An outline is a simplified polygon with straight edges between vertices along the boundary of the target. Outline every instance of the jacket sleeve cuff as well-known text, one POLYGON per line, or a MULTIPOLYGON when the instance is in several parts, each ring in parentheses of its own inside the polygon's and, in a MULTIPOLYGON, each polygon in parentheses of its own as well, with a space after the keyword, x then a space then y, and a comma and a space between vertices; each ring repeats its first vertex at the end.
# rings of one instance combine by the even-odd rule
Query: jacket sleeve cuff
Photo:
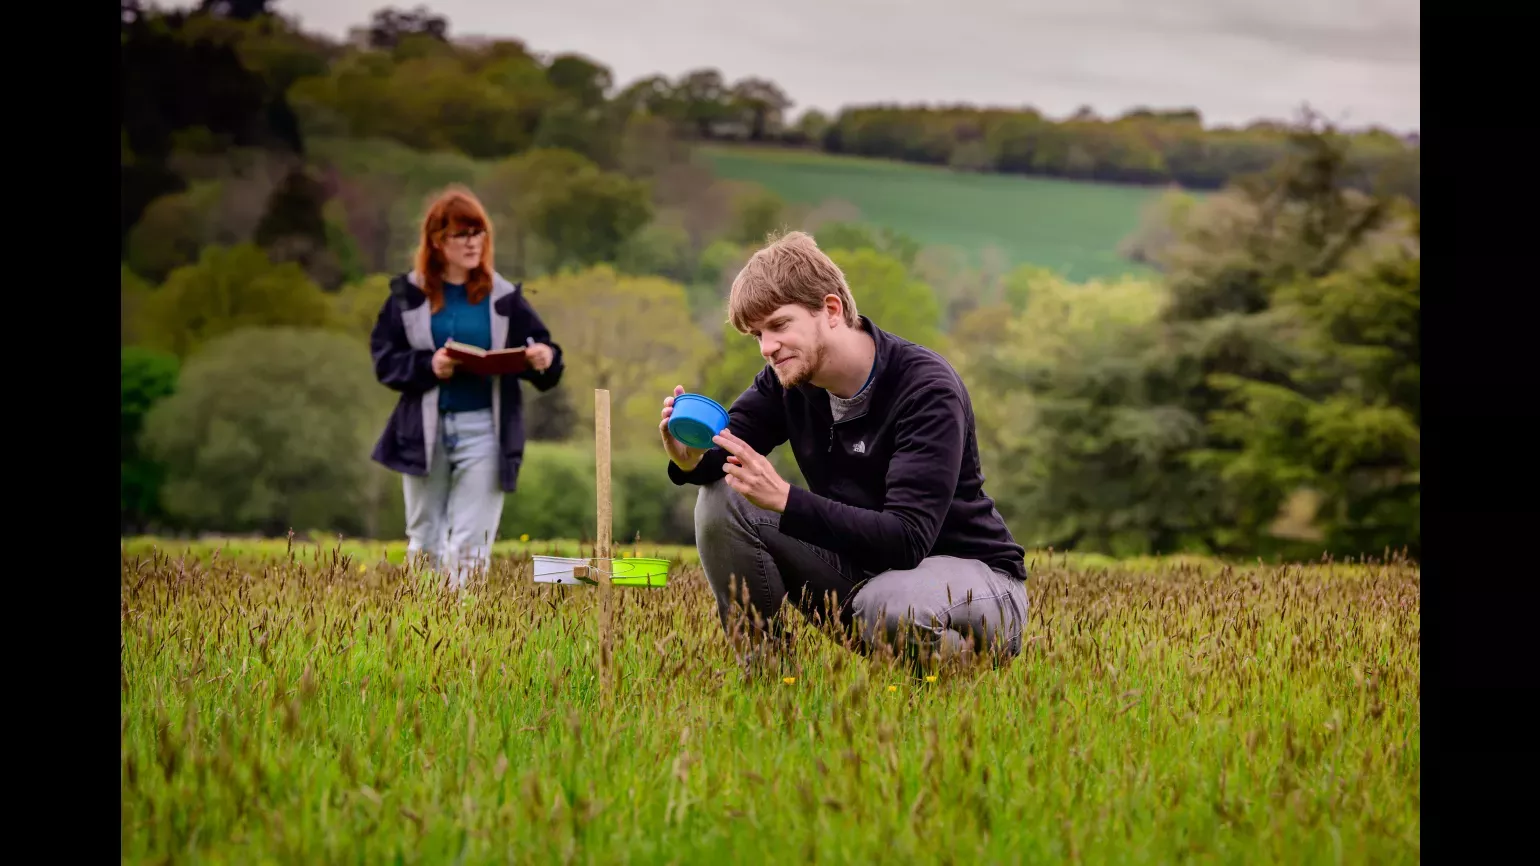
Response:
POLYGON ((677 486, 682 486, 689 482, 688 475, 673 461, 669 459, 667 467, 667 473, 670 480, 677 486))
POLYGON ((415 350, 413 354, 413 361, 416 367, 415 373, 418 380, 424 383, 424 389, 430 389, 436 386, 439 380, 433 370, 432 361, 435 352, 424 350, 415 350))
POLYGON ((725 460, 725 453, 715 448, 706 453, 694 469, 686 472, 670 459, 668 463, 668 477, 677 486, 688 484, 704 485, 723 477, 722 466, 725 460))
POLYGON ((790 485, 786 506, 780 518, 779 529, 785 535, 811 543, 817 535, 816 527, 821 523, 817 508, 818 496, 796 485, 790 485))
POLYGON ((533 366, 526 367, 518 376, 529 382, 541 391, 546 391, 558 384, 564 371, 564 359, 561 347, 553 343, 546 343, 552 348, 553 354, 551 364, 543 371, 536 370, 533 366))

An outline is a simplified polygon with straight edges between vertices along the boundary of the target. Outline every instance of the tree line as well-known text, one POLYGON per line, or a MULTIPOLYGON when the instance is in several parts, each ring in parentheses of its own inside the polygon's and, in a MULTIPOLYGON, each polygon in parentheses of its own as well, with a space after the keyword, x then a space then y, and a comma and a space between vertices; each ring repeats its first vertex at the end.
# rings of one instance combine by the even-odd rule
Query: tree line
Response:
MULTIPOLYGON (((975 402, 989 488, 1023 544, 1122 553, 1196 551, 1235 555, 1418 548, 1418 206, 1415 191, 1366 179, 1363 136, 1344 135, 1310 118, 1274 130, 1211 134, 1186 115, 1039 125, 1030 150, 1015 149, 1011 114, 924 112, 849 110, 825 127, 810 113, 788 128, 785 98, 761 79, 727 85, 708 71, 616 88, 606 67, 577 55, 538 56, 513 39, 466 46, 449 40, 447 22, 425 10, 380 10, 351 46, 304 35, 258 2, 209 3, 190 13, 146 12, 123 0, 122 524, 124 532, 334 532, 397 538, 402 531, 399 479, 366 459, 390 399, 371 377, 365 340, 391 274, 408 266, 425 197, 449 182, 471 185, 495 219, 498 269, 521 281, 568 354, 565 384, 548 394, 528 392, 531 445, 519 491, 507 500, 502 536, 579 536, 593 527, 591 389, 604 386, 615 396, 616 537, 690 542, 692 502, 663 476, 655 437, 657 396, 679 383, 729 403, 762 363, 752 341, 726 327, 723 305, 732 276, 771 229, 809 229, 849 278, 862 310, 892 332, 937 348, 963 372, 975 402), (983 145, 993 164, 959 165, 952 148, 941 163, 1007 172, 1064 150, 1064 125, 1112 126, 1154 148, 1232 134, 1271 142, 1271 154, 1203 164, 1218 192, 1201 198, 1175 191, 1159 201, 1123 252, 1158 269, 1159 278, 1071 284, 1045 269, 977 263, 874 225, 838 206, 793 207, 759 186, 720 180, 690 157, 691 141, 732 136, 933 162, 941 151, 893 150, 905 139, 983 145)), ((787 453, 772 457, 794 481, 800 476, 787 453)))
MULTIPOLYGON (((618 170, 637 153, 624 145, 627 135, 650 135, 632 126, 639 115, 656 121, 679 140, 743 140, 985 171, 1213 189, 1276 163, 1287 151, 1290 123, 1262 120, 1241 128, 1204 126, 1198 110, 1136 107, 1115 118, 1099 118, 1088 107, 1058 121, 1030 108, 876 105, 843 107, 832 119, 814 109, 791 119, 792 98, 772 81, 752 76, 729 82, 717 69, 696 69, 673 79, 654 75, 621 86, 603 63, 573 52, 541 56, 514 38, 470 44, 451 39, 448 20, 421 7, 409 12, 388 8, 377 11, 355 45, 342 45, 299 31, 259 1, 208 2, 195 13, 144 14, 134 0, 122 0, 125 22, 121 91, 125 99, 124 152, 136 156, 135 178, 125 182, 124 233, 152 197, 177 187, 176 175, 163 164, 177 130, 202 126, 219 142, 238 145, 261 141, 298 150, 301 137, 383 138, 420 150, 448 150, 479 159, 502 157, 534 148, 560 148, 580 154, 605 170, 618 170), (199 92, 220 94, 204 125, 185 122, 201 102, 199 92), (213 80, 190 80, 181 73, 193 67, 213 80)), ((1420 200, 1420 145, 1389 131, 1375 128, 1348 136, 1348 183, 1420 200)))
MULTIPOLYGON (((817 139, 824 151, 948 166, 959 169, 1141 184, 1175 184, 1188 189, 1217 190, 1232 180, 1267 169, 1288 155, 1290 124, 1263 121, 1241 128, 1205 128, 1196 109, 1160 111, 1137 107, 1116 118, 1099 118, 1087 109, 1057 122, 1032 109, 1013 110, 943 107, 862 106, 843 109, 817 139)), ((1376 129, 1345 137, 1348 149, 1344 182, 1361 189, 1377 189, 1418 199, 1420 195, 1420 148, 1388 131, 1376 129)))

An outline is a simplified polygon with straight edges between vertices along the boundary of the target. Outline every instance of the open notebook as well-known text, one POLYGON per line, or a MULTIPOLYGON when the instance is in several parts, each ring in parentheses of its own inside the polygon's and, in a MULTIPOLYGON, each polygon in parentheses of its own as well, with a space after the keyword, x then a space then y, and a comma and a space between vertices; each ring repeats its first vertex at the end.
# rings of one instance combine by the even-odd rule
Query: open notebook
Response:
POLYGON ((446 342, 444 347, 450 357, 458 361, 461 368, 478 375, 510 375, 520 373, 529 367, 524 347, 497 350, 491 351, 452 340, 446 342))

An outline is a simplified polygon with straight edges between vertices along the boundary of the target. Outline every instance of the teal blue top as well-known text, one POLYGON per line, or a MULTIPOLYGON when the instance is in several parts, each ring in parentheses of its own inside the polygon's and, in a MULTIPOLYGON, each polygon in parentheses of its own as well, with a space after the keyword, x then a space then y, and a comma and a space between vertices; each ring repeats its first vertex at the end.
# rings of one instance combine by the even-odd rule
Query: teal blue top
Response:
MULTIPOLYGON (((490 350, 492 341, 490 295, 475 306, 469 303, 465 286, 443 282, 444 302, 442 308, 431 316, 432 335, 435 346, 442 347, 451 340, 490 350)), ((492 405, 492 379, 458 369, 450 379, 440 384, 438 401, 440 412, 468 412, 490 409, 492 405)))

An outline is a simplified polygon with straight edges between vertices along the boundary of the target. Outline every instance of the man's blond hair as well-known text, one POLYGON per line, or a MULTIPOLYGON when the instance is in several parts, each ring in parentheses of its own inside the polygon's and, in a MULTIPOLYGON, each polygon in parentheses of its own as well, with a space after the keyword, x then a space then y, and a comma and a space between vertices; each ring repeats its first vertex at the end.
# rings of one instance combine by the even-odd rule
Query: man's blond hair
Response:
POLYGON ((844 322, 851 327, 858 327, 859 321, 856 304, 842 271, 817 245, 811 235, 794 230, 779 237, 772 237, 768 244, 753 255, 741 270, 732 284, 729 301, 729 321, 739 331, 746 334, 778 308, 788 305, 799 305, 814 313, 823 311, 825 296, 832 294, 841 299, 844 322))

